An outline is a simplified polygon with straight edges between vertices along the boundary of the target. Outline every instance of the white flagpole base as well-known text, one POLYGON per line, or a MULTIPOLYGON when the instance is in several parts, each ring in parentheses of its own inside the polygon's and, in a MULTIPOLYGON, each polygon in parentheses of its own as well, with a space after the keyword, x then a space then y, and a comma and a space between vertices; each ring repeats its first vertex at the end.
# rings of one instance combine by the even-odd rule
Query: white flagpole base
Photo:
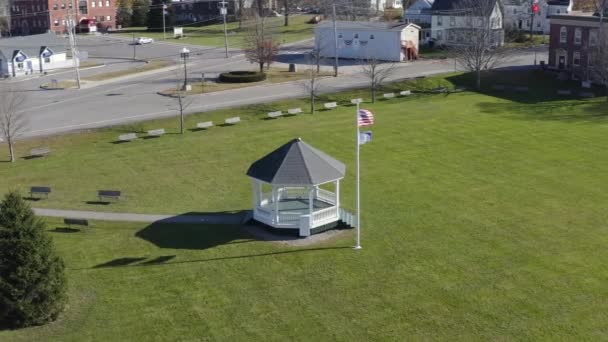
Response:
POLYGON ((353 249, 358 250, 362 249, 362 246, 358 245, 359 246, 354 246, 353 249))

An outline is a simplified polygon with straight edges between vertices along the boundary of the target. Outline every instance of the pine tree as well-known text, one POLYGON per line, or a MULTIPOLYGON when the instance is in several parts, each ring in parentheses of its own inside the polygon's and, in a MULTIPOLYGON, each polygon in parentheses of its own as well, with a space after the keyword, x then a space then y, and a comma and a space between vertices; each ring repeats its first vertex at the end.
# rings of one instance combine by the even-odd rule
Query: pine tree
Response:
POLYGON ((167 6, 165 18, 165 26, 167 30, 171 29, 173 27, 175 20, 175 15, 173 9, 171 5, 171 0, 152 0, 148 16, 147 26, 150 31, 163 31, 163 4, 167 6))
POLYGON ((150 4, 149 0, 134 0, 132 4, 132 13, 131 22, 132 26, 137 27, 143 27, 147 26, 148 13, 150 9, 150 4))
POLYGON ((56 255, 50 238, 45 231, 46 227, 45 223, 35 216, 28 204, 23 200, 18 192, 9 192, 0 204, 0 326, 16 328, 42 324, 55 320, 64 307, 66 300, 66 281, 63 261, 56 255))

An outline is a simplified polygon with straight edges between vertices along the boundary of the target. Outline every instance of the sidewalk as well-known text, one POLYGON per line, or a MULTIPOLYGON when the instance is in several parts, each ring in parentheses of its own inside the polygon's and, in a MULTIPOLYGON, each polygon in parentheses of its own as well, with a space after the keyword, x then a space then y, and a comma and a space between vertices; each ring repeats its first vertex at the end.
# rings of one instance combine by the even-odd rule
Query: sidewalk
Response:
POLYGON ((143 214, 123 213, 98 212, 88 211, 64 210, 49 209, 33 208, 35 214, 39 216, 66 218, 75 218, 91 220, 125 222, 131 222, 152 223, 156 222, 172 224, 202 224, 225 225, 241 225, 249 216, 247 211, 243 211, 232 213, 205 214, 165 215, 143 214))

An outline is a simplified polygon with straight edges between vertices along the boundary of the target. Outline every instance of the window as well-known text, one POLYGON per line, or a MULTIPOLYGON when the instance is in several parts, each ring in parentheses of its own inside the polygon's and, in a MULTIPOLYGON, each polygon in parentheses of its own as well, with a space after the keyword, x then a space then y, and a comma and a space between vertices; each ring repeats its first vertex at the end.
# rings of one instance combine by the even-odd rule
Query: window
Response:
POLYGON ((455 26, 455 18, 456 17, 452 16, 450 18, 450 26, 455 26))
POLYGON ((560 12, 560 9, 557 9, 557 12, 555 13, 560 14, 561 10, 560 12))
POLYGON ((443 16, 438 16, 437 19, 437 24, 438 26, 442 26, 442 20, 443 22, 442 17, 443 16))
POLYGON ((574 52, 573 55, 573 65, 576 66, 580 66, 580 52, 574 52))
POLYGON ((91 2, 91 7, 94 8, 96 7, 96 2, 94 1, 91 2))
POLYGON ((448 30, 448 39, 451 41, 455 41, 455 34, 454 30, 448 30))
POLYGON ((513 14, 517 14, 517 10, 515 7, 513 10, 513 14))
POLYGON ((567 27, 562 26, 560 29, 560 43, 566 43, 567 41, 567 27))
POLYGON ((593 67, 594 63, 594 58, 593 54, 588 54, 588 67, 593 67))
POLYGON ((103 5, 102 1, 98 1, 98 7, 103 7, 103 5))
POLYGON ((354 39, 358 39, 359 38, 359 34, 355 34, 354 37, 354 39))
POLYGON ((100 22, 103 22, 105 17, 104 16, 100 16, 99 19, 100 22))
POLYGON ((61 6, 62 9, 65 9, 65 5, 66 7, 65 3, 62 3, 61 6))
POLYGON ((582 32, 581 28, 576 28, 575 31, 575 35, 574 42, 576 45, 580 45, 582 41, 582 32))
POLYGON ((24 65, 22 62, 18 62, 20 63, 17 63, 17 68, 19 69, 23 69, 24 65))
POLYGON ((375 39, 375 36, 372 34, 371 34, 369 39, 372 40, 370 39, 375 39))
POLYGON ((540 28, 541 26, 541 22, 539 21, 541 20, 537 21, 537 28, 540 28))
POLYGON ((484 19, 480 17, 479 19, 478 17, 478 27, 482 27, 484 24, 484 19))
POLYGON ((589 33, 589 46, 596 46, 598 41, 598 31, 596 30, 591 30, 589 33))
POLYGON ((440 30, 438 31, 437 32, 437 38, 439 41, 443 40, 443 32, 444 31, 440 30))
POLYGON ((108 0, 105 1, 105 6, 108 7, 110 7, 110 1, 108 0))
POLYGON ((54 3, 53 8, 53 10, 57 10, 58 8, 58 4, 56 3, 54 3))
POLYGON ((64 25, 66 25, 66 20, 62 20, 62 25, 66 26, 64 25))
POLYGON ((106 20, 109 21, 111 20, 111 16, 106 16, 106 20))
POLYGON ((44 63, 50 63, 51 61, 50 57, 45 57, 44 59, 44 63))

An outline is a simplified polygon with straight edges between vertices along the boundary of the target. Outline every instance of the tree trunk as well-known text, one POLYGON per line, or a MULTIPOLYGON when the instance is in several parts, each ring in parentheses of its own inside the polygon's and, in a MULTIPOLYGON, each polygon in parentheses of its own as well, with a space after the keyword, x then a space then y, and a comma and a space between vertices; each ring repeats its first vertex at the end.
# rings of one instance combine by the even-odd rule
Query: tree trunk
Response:
POLYGON ((263 73, 264 69, 264 63, 262 62, 260 63, 259 64, 260 68, 260 72, 263 73))
POLYGON ((315 98, 314 93, 311 92, 311 99, 310 97, 311 105, 311 110, 310 108, 311 114, 313 114, 315 113, 315 98))
POLYGON ((13 144, 12 139, 6 139, 8 140, 8 144, 10 157, 10 161, 11 163, 15 161, 14 147, 13 144))
POLYGON ((376 101, 376 87, 374 86, 373 85, 371 91, 372 103, 375 103, 376 101))
POLYGON ((481 71, 479 68, 476 72, 476 90, 481 90, 481 71))
POLYGON ((289 13, 286 9, 286 11, 284 19, 284 26, 287 26, 285 27, 289 26, 289 13))

